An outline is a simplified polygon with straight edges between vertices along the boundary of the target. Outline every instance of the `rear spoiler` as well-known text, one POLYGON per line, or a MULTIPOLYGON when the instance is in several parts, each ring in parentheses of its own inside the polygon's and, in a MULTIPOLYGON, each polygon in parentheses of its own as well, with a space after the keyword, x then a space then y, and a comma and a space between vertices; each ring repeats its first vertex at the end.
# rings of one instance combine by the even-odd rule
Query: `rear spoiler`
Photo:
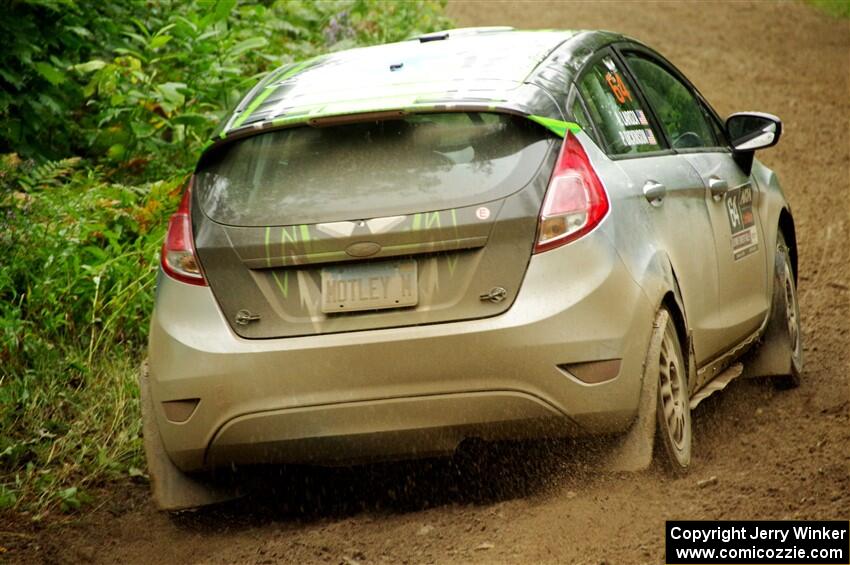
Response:
POLYGON ((521 107, 507 104, 503 105, 494 105, 492 100, 480 103, 472 101, 452 102, 416 105, 392 109, 373 109, 362 111, 352 111, 323 114, 314 111, 300 112, 295 115, 287 115, 241 127, 234 128, 224 131, 206 143, 202 149, 202 154, 211 149, 221 147, 238 140, 271 131, 306 125, 313 127, 324 127, 368 121, 376 121, 400 118, 407 115, 419 113, 476 112, 500 113, 519 116, 530 120, 544 127, 559 137, 564 138, 567 132, 578 133, 582 129, 577 123, 533 114, 521 107))

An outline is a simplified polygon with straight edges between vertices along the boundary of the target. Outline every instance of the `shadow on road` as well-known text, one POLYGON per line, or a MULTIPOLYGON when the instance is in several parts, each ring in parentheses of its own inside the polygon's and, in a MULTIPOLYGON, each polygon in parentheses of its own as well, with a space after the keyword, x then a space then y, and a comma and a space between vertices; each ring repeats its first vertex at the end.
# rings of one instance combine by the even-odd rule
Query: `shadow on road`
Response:
POLYGON ((175 525, 182 528, 207 530, 211 527, 245 528, 272 521, 291 522, 307 522, 330 518, 337 519, 361 513, 406 513, 444 505, 482 505, 543 493, 548 489, 573 483, 585 485, 599 475, 596 460, 606 445, 606 440, 586 440, 561 439, 496 443, 464 442, 453 457, 340 467, 278 466, 242 470, 228 478, 246 486, 246 496, 238 500, 206 509, 172 515, 175 525))

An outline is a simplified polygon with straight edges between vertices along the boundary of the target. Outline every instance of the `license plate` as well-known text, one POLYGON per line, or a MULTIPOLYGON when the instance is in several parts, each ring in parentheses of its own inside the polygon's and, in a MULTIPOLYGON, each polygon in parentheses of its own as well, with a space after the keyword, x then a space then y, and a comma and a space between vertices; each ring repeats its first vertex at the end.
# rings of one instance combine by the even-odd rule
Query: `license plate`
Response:
POLYGON ((325 268, 321 270, 322 290, 322 301, 321 308, 323 313, 346 312, 415 306, 418 302, 417 265, 415 259, 398 261, 334 266, 325 268))

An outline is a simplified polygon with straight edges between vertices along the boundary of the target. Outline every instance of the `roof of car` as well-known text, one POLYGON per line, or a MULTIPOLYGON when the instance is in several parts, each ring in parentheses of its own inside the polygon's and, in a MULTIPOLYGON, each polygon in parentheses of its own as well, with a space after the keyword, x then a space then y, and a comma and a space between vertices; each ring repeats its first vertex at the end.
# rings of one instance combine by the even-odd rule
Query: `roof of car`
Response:
POLYGON ((550 94, 564 81, 565 57, 555 57, 557 66, 543 64, 561 45, 583 32, 559 30, 522 31, 500 28, 464 28, 433 33, 396 43, 347 50, 319 56, 309 60, 284 66, 272 72, 251 91, 223 123, 216 136, 216 141, 251 135, 261 130, 310 123, 333 117, 394 111, 409 112, 434 111, 502 111, 563 121, 563 113, 550 94))

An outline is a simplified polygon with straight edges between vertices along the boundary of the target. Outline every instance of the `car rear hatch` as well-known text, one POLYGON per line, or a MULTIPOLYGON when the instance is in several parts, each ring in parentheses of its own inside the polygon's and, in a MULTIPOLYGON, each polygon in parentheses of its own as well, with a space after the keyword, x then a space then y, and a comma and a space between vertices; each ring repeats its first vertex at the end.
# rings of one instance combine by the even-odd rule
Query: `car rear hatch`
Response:
POLYGON ((345 124, 347 117, 317 126, 303 126, 266 132, 211 149, 202 157, 193 184, 192 222, 197 253, 208 282, 228 322, 237 334, 246 338, 273 338, 435 323, 492 316, 509 308, 520 286, 532 251, 540 206, 561 140, 529 120, 506 114, 464 112, 377 116, 345 124))

